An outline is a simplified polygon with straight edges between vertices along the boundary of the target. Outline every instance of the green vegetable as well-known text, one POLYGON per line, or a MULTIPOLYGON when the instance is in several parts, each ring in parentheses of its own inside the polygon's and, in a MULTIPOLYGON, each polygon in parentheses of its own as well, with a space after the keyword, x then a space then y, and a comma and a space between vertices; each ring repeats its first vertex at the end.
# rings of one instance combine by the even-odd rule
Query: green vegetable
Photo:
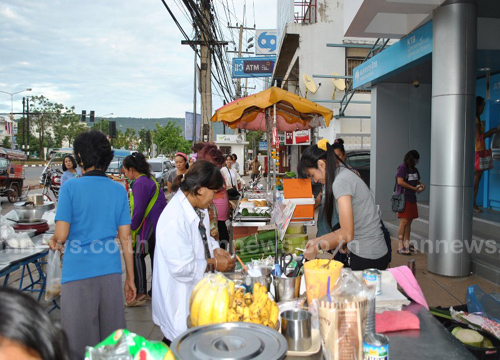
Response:
POLYGON ((481 334, 474 330, 466 329, 459 327, 455 327, 452 331, 452 335, 453 335, 460 341, 464 344, 474 347, 479 347, 480 349, 483 345, 484 338, 481 334))
POLYGON ((241 211, 242 216, 248 216, 249 214, 249 210, 246 208, 242 209, 242 213, 241 211))
POLYGON ((434 308, 430 308, 429 310, 431 314, 437 317, 443 318, 447 319, 452 320, 452 318, 449 310, 440 309, 434 308))

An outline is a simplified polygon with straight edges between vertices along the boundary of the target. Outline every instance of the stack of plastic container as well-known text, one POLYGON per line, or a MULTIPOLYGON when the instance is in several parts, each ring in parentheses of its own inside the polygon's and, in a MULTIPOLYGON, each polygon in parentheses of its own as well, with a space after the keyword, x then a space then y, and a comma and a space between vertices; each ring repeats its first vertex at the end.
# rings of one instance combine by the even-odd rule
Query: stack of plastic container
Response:
POLYGON ((314 206, 315 200, 313 197, 311 182, 309 179, 283 179, 284 198, 283 202, 292 201, 296 206, 291 221, 294 222, 307 222, 314 219, 314 206))

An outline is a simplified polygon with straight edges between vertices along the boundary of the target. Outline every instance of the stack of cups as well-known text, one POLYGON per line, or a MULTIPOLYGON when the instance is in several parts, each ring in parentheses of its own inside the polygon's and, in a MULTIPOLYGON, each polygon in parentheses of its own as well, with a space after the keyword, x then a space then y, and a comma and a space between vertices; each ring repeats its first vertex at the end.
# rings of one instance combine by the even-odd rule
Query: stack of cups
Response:
POLYGON ((366 334, 375 333, 375 324, 376 302, 376 287, 375 285, 367 286, 369 288, 368 307, 367 317, 366 324, 366 334))

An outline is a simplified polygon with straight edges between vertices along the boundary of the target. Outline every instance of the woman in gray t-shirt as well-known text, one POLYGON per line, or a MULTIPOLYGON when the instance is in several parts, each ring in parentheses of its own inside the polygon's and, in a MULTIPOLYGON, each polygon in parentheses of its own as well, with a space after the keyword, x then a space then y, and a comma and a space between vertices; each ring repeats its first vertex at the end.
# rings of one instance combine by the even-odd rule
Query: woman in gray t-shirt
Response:
POLYGON ((316 145, 309 146, 302 154, 298 169, 301 176, 311 178, 315 181, 325 185, 325 196, 324 215, 327 220, 327 224, 330 224, 336 206, 339 217, 340 229, 311 240, 306 244, 306 250, 304 254, 307 259, 314 259, 319 251, 334 250, 338 248, 342 251, 348 250, 350 258, 350 265, 353 270, 360 270, 371 268, 386 269, 390 260, 390 256, 381 227, 380 220, 373 197, 369 189, 360 177, 350 170, 336 155, 332 147, 325 138, 316 145))

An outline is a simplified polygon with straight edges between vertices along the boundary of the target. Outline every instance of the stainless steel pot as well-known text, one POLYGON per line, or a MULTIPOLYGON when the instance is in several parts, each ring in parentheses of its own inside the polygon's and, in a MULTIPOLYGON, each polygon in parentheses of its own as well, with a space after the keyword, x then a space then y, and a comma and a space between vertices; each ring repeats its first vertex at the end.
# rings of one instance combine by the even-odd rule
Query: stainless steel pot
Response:
POLYGON ((287 343, 284 337, 277 331, 264 326, 251 323, 237 322, 227 323, 202 326, 189 329, 178 337, 173 340, 170 348, 178 360, 195 360, 224 359, 241 360, 245 359, 264 360, 274 359, 279 360, 285 358, 287 350, 287 343))
POLYGON ((23 201, 24 202, 20 202, 14 203, 14 209, 18 215, 20 220, 28 220, 41 219, 43 215, 46 211, 51 210, 55 208, 55 204, 53 202, 47 201, 44 202, 43 205, 33 205, 23 201))

